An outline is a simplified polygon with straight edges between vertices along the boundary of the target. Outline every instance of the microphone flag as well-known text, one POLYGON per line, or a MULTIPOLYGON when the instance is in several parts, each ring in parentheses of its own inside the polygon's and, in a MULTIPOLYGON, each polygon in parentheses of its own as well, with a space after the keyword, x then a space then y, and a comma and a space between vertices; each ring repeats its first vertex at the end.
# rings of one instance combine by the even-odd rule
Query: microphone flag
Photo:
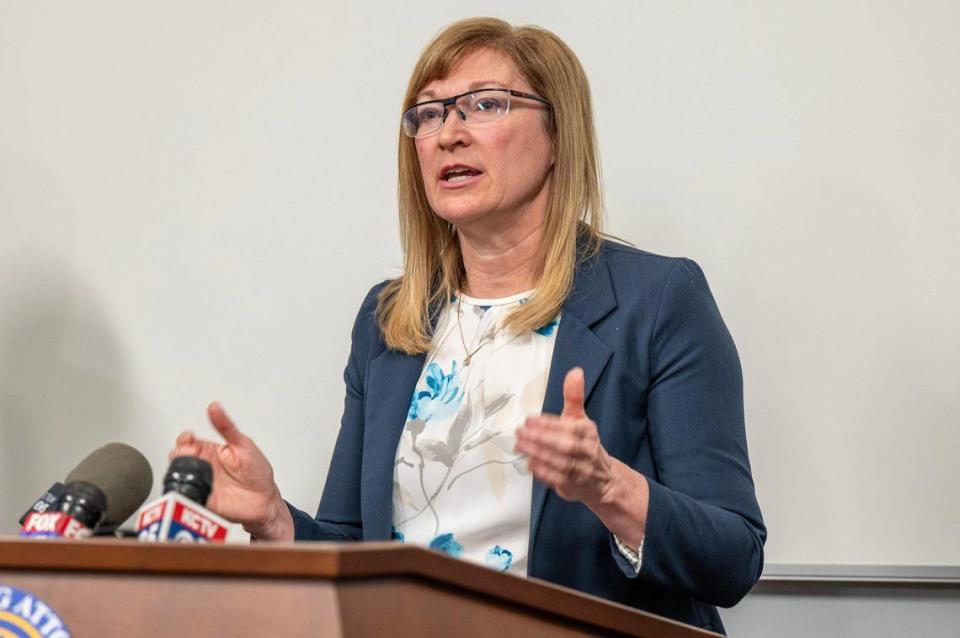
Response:
POLYGON ((26 517, 20 532, 20 536, 34 538, 60 538, 81 539, 91 536, 93 532, 77 519, 62 511, 49 511, 45 512, 30 512, 26 517))
POLYGON ((171 491, 141 509, 136 522, 136 529, 139 540, 147 542, 177 542, 224 543, 226 539, 229 522, 194 501, 179 493, 171 491))

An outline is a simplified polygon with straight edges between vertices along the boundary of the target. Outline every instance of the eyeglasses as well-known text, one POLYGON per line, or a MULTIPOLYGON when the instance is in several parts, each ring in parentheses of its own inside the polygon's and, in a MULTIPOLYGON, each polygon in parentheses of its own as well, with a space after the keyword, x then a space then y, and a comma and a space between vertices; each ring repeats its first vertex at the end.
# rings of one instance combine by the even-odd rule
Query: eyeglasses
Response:
POLYGON ((511 96, 534 100, 550 107, 550 102, 542 97, 510 89, 496 88, 481 89, 439 100, 432 100, 419 103, 404 112, 402 119, 402 128, 405 134, 413 138, 422 138, 438 132, 445 121, 449 112, 448 107, 454 105, 462 121, 468 126, 492 121, 501 118, 510 111, 511 96))

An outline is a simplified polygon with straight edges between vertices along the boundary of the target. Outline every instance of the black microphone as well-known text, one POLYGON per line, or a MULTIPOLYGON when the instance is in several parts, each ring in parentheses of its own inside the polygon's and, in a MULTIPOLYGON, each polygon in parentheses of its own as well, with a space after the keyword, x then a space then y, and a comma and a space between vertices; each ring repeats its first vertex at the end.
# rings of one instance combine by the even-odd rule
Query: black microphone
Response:
POLYGON ((113 534, 116 528, 134 513, 149 494, 153 478, 152 471, 145 457, 133 447, 120 443, 110 443, 90 453, 67 476, 63 485, 57 483, 35 503, 21 519, 22 534, 28 536, 60 536, 68 533, 73 537, 90 535, 79 527, 101 534, 113 534), (91 527, 82 521, 92 523, 91 527))
POLYGON ((44 513, 50 510, 56 503, 62 493, 64 487, 62 483, 56 482, 42 495, 37 499, 34 503, 18 520, 18 524, 22 526, 30 513, 44 513))
POLYGON ((107 497, 103 491, 94 484, 84 481, 72 481, 64 485, 63 492, 54 509, 76 520, 92 532, 101 522, 107 509, 107 497))
POLYGON ((85 481, 74 481, 63 486, 63 492, 53 507, 45 512, 31 512, 25 517, 19 534, 28 538, 85 538, 91 535, 103 518, 103 514, 107 508, 107 497, 99 487, 85 481))
POLYGON ((181 456, 173 459, 164 478, 163 489, 164 494, 173 491, 183 495, 202 506, 205 506, 213 486, 213 477, 212 466, 206 461, 197 457, 181 456))
POLYGON ((33 538, 84 538, 90 536, 102 520, 107 507, 107 498, 103 491, 93 484, 83 481, 72 481, 63 486, 61 496, 51 509, 44 512, 30 512, 23 522, 20 535, 33 538))

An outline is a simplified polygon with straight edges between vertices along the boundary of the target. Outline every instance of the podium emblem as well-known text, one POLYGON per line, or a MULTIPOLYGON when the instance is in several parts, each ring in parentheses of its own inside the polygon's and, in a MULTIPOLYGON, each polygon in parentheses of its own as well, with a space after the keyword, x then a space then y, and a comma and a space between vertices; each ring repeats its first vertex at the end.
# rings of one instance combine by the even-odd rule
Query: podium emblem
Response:
POLYGON ((46 603, 26 591, 0 584, 0 636, 16 638, 70 638, 71 635, 61 619, 46 603))

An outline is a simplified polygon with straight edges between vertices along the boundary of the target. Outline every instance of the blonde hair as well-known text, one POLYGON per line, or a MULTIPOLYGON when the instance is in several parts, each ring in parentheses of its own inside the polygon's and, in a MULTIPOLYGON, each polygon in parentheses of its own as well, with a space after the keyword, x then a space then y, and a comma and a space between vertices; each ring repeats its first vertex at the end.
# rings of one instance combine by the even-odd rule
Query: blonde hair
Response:
MULTIPOLYGON (((423 50, 409 81, 402 109, 413 107, 419 92, 430 82, 445 78, 453 67, 467 55, 483 48, 497 51, 509 57, 535 93, 547 99, 553 107, 546 110, 545 126, 555 151, 542 248, 542 262, 534 297, 509 315, 503 328, 515 334, 541 327, 554 319, 570 292, 578 259, 584 259, 600 250, 602 203, 599 160, 588 80, 576 56, 564 42, 551 32, 535 26, 514 27, 500 19, 474 18, 453 23, 436 36, 423 50), (585 240, 578 256, 577 247, 581 237, 585 240)), ((399 161, 398 200, 401 242, 405 262, 403 276, 387 283, 379 297, 377 316, 387 347, 409 354, 428 352, 432 336, 432 321, 443 306, 462 287, 465 275, 458 237, 451 225, 434 213, 428 202, 414 140, 399 131, 399 161)))

